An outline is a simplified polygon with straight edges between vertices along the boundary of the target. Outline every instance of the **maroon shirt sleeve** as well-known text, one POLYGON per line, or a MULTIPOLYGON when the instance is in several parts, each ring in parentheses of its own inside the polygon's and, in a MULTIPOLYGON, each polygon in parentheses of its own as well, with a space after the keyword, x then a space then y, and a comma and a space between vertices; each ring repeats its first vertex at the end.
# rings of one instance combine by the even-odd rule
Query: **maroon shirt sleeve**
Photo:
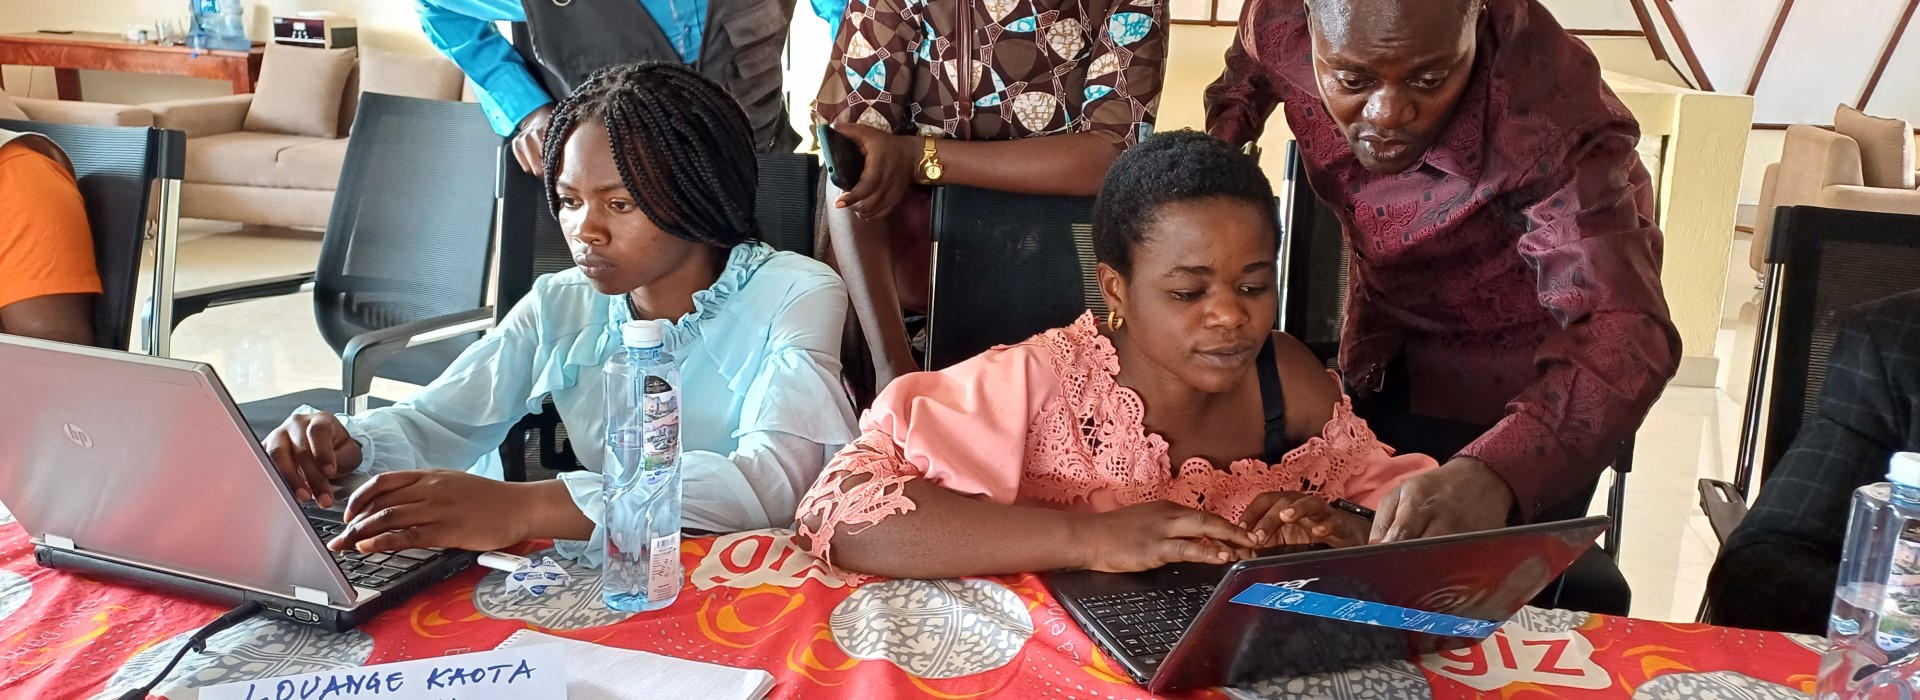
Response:
POLYGON ((1258 51, 1263 41, 1277 41, 1277 34, 1290 30, 1285 20, 1289 15, 1287 5, 1298 6, 1298 1, 1282 2, 1275 0, 1250 0, 1244 4, 1235 39, 1225 55, 1226 66, 1221 75, 1205 89, 1206 129, 1209 134, 1236 146, 1257 140, 1262 134, 1265 124, 1281 101, 1277 90, 1257 55, 1249 50, 1258 51))
POLYGON ((1660 285, 1662 236, 1651 218, 1651 183, 1635 149, 1638 129, 1628 120, 1604 119, 1572 145, 1560 182, 1543 182, 1545 195, 1524 209, 1530 230, 1517 241, 1518 252, 1537 273, 1537 298, 1559 324, 1534 355, 1541 375, 1508 403, 1506 417, 1459 454, 1485 461, 1512 489, 1519 514, 1530 519, 1543 507, 1562 503, 1595 478, 1617 455, 1622 442, 1631 437, 1676 369, 1681 349, 1660 285))

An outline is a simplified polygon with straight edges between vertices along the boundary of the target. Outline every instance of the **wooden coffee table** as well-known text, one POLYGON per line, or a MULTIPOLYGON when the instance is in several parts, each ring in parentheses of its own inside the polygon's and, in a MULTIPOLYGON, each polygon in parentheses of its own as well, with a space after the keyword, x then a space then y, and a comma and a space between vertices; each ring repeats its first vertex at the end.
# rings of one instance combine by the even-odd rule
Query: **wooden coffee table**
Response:
MULTIPOLYGON (((36 32, 19 34, 0 34, 0 65, 53 66, 58 98, 64 100, 82 99, 78 70, 96 70, 182 76, 230 81, 235 94, 252 93, 264 52, 264 45, 256 43, 250 51, 204 51, 196 58, 187 47, 128 42, 118 35, 92 32, 75 32, 68 34, 36 32)), ((0 88, 5 88, 4 79, 0 77, 0 88)))

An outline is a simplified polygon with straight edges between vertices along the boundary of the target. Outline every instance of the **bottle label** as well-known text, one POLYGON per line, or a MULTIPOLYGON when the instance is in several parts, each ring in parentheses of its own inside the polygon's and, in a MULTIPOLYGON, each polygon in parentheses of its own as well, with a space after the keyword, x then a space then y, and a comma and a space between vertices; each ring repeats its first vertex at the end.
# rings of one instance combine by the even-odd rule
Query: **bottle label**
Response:
POLYGON ((1920 640, 1920 521, 1910 521, 1905 524, 1895 545, 1875 636, 1880 649, 1891 652, 1903 649, 1920 640))
POLYGON ((647 376, 644 383, 643 426, 647 467, 652 468, 672 463, 679 451, 680 429, 680 409, 677 390, 662 377, 647 376))
POLYGON ((649 548, 647 597, 649 601, 660 601, 673 598, 681 586, 681 574, 679 554, 679 533, 675 531, 653 539, 649 548))

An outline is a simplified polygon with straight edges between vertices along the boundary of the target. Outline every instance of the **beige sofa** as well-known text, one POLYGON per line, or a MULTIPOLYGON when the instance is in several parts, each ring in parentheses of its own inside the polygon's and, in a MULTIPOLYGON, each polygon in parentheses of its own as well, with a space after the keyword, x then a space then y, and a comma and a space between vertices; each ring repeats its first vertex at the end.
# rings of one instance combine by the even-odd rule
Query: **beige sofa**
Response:
POLYGON ((1920 174, 1915 173, 1915 144, 1911 127, 1904 121, 1866 117, 1842 105, 1832 131, 1809 125, 1789 126, 1781 160, 1765 170, 1758 216, 1755 223, 1750 264, 1756 271, 1764 270, 1766 249, 1771 243, 1775 207, 1809 205, 1831 208, 1920 215, 1920 190, 1915 187, 1920 174))
POLYGON ((338 138, 249 130, 249 117, 255 98, 272 90, 267 80, 302 82, 308 77, 286 70, 273 71, 274 46, 262 71, 260 91, 253 94, 147 104, 155 126, 184 131, 188 136, 185 179, 181 197, 181 216, 280 227, 326 228, 347 148, 349 130, 361 90, 430 99, 459 100, 470 96, 459 68, 439 56, 420 56, 368 50, 359 54, 347 78, 336 118, 338 138))
POLYGON ((153 119, 151 112, 143 107, 127 105, 18 97, 0 91, 0 118, 22 118, 33 121, 104 126, 126 126, 143 127, 152 125, 153 119))

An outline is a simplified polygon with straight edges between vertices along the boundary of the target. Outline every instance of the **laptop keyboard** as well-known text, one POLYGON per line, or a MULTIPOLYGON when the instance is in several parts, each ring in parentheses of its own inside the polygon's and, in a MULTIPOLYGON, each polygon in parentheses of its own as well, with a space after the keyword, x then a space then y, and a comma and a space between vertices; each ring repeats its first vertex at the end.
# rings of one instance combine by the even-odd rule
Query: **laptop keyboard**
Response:
MULTIPOLYGON (((354 551, 330 553, 352 586, 378 590, 389 586, 405 574, 423 565, 429 560, 439 555, 442 550, 432 549, 410 549, 397 552, 365 554, 354 551)), ((324 541, 328 541, 339 534, 344 524, 309 515, 309 523, 324 541)))
POLYGON ((1120 651, 1149 667, 1157 666, 1191 623, 1214 592, 1214 584, 1200 584, 1186 587, 1103 595, 1081 599, 1082 606, 1109 634, 1120 651))

